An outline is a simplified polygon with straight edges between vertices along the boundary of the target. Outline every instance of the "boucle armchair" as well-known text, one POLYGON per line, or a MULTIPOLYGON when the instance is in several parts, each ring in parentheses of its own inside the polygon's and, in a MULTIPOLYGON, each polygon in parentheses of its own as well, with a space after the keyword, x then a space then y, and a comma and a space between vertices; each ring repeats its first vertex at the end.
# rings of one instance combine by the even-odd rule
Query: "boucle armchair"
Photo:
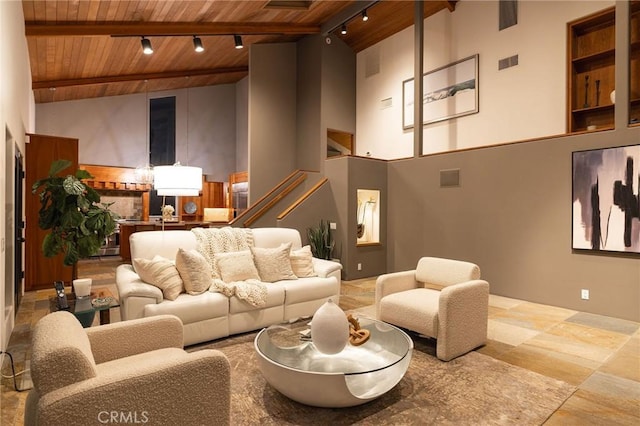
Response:
POLYGON ((489 283, 480 279, 480 268, 472 263, 455 260, 429 257, 424 257, 419 260, 416 270, 412 270, 381 275, 376 282, 376 313, 378 319, 416 332, 437 339, 437 357, 445 362, 466 353, 486 343, 487 333, 489 283))
POLYGON ((229 425, 230 421, 230 365, 224 354, 215 350, 203 350, 187 354, 183 349, 183 326, 178 317, 167 315, 123 322, 84 329, 74 315, 64 310, 44 316, 34 328, 32 340, 31 374, 34 386, 27 398, 25 409, 25 425, 84 425, 114 423, 144 423, 156 425, 199 424, 229 425))

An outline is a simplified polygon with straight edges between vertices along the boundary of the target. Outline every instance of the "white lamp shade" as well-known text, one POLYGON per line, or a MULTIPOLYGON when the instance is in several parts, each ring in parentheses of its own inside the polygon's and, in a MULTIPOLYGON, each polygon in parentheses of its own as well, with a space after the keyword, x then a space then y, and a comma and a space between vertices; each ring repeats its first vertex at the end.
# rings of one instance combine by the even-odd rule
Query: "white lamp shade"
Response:
POLYGON ((154 188, 159 196, 198 196, 202 188, 202 169, 198 167, 184 166, 177 164, 170 166, 158 166, 154 167, 154 188))

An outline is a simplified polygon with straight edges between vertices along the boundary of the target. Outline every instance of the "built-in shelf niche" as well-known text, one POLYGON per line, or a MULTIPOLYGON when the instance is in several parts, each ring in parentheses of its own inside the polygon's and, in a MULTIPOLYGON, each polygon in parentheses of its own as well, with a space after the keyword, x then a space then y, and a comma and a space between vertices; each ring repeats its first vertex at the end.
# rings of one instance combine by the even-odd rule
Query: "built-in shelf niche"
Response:
POLYGON ((357 245, 380 244, 380 191, 372 189, 357 189, 357 245))

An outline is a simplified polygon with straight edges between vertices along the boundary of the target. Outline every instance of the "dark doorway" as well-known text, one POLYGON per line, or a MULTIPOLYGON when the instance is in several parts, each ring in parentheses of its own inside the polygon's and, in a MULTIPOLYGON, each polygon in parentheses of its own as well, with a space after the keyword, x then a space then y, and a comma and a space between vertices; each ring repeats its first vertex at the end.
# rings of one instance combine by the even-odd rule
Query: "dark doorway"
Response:
POLYGON ((14 180, 15 197, 14 204, 14 233, 15 237, 14 254, 14 317, 17 315, 22 296, 22 281, 24 277, 23 262, 23 246, 25 241, 23 232, 25 225, 23 218, 23 192, 25 175, 22 155, 17 146, 16 147, 15 155, 14 180))

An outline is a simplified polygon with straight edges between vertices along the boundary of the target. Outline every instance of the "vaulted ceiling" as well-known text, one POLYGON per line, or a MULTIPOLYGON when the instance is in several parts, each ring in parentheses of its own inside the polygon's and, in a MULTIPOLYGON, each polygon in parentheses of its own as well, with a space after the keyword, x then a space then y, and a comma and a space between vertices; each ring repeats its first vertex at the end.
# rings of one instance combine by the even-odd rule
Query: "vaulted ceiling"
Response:
MULTIPOLYGON (((22 0, 35 98, 37 103, 51 102, 222 84, 237 82, 248 74, 248 52, 251 44, 295 41, 307 35, 320 34, 342 38, 356 53, 412 25, 414 21, 414 1, 388 0, 377 1, 349 0, 207 0, 186 1, 146 0, 135 1, 123 0, 92 1, 86 0, 22 0), (144 55, 141 46, 142 35, 151 41, 154 54, 144 55), (200 38, 205 50, 199 53, 194 51, 194 35, 200 38), (235 49, 234 34, 242 37, 244 49, 235 49), (347 35, 339 34, 343 23, 347 25, 347 35), (364 22, 361 15, 365 9, 369 20, 364 22)), ((424 18, 445 9, 453 12, 456 1, 424 1, 424 18)))

